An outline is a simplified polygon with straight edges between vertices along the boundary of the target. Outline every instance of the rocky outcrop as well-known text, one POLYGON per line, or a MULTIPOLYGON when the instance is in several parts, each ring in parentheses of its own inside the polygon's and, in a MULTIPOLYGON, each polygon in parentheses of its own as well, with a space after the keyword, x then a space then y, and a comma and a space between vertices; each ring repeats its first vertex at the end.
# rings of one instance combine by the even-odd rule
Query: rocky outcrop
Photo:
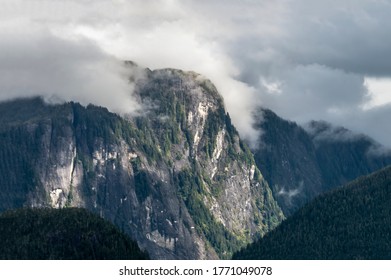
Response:
POLYGON ((153 259, 208 259, 229 257, 235 250, 269 231, 283 219, 282 212, 273 198, 271 190, 256 166, 252 154, 239 137, 224 109, 223 100, 211 82, 196 73, 166 69, 154 71, 145 70, 144 78, 138 81, 136 94, 144 110, 137 116, 124 118, 109 112, 104 108, 68 103, 61 105, 47 105, 40 99, 21 100, 0 104, 0 142, 4 148, 0 155, 0 170, 3 177, 0 181, 0 210, 21 207, 84 207, 113 222, 139 243, 140 247, 147 250, 153 259))

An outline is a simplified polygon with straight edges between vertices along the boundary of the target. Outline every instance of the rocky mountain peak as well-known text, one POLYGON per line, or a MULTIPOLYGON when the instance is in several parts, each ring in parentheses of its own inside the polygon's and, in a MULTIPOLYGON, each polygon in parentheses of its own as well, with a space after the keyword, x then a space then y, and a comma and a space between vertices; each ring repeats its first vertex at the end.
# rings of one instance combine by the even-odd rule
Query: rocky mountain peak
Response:
POLYGON ((196 73, 171 69, 147 70, 136 81, 135 93, 142 104, 143 110, 136 116, 120 117, 104 108, 93 106, 84 107, 76 103, 67 103, 60 105, 47 105, 37 99, 10 102, 2 104, 5 110, 0 112, 0 143, 4 148, 0 153, 0 172, 8 177, 1 179, 0 210, 24 206, 41 207, 81 207, 86 208, 113 222, 139 243, 140 247, 147 250, 152 258, 163 259, 191 259, 228 258, 236 250, 274 228, 283 218, 282 212, 274 200, 270 189, 257 167, 250 151, 240 138, 224 108, 223 100, 211 82, 196 73), (12 126, 6 124, 13 115, 5 108, 16 108, 20 112, 12 126))

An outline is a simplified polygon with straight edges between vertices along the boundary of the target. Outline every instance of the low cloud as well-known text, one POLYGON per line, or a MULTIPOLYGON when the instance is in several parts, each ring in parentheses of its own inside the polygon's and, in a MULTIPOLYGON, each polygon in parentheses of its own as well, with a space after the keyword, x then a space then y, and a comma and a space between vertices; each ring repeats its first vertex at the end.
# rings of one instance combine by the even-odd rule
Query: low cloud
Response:
MULTIPOLYGON (((131 97, 132 87, 123 77, 128 72, 118 61, 131 60, 142 66, 152 69, 167 68, 176 68, 188 71, 196 71, 212 81, 224 98, 226 107, 241 135, 247 138, 251 143, 255 143, 258 133, 252 126, 251 112, 255 107, 257 97, 254 88, 238 79, 239 72, 222 43, 222 34, 226 38, 231 37, 229 28, 222 23, 223 17, 212 23, 205 18, 206 13, 201 14, 202 10, 207 11, 210 2, 202 2, 169 0, 104 1, 69 1, 60 3, 55 1, 30 1, 26 6, 21 0, 15 0, 13 5, 6 5, 0 13, 3 25, 8 28, 11 22, 13 30, 18 30, 19 34, 7 36, 0 34, 0 43, 5 42, 10 53, 16 45, 17 50, 9 62, 10 68, 0 67, 0 71, 13 78, 0 81, 4 86, 0 91, 0 99, 39 94, 46 96, 56 95, 65 100, 74 100, 85 104, 89 102, 107 107, 111 110, 123 112, 132 111, 137 105, 131 97), (30 26, 35 26, 34 35, 25 37, 30 32, 30 26)), ((232 28, 236 25, 229 20, 223 20, 232 28)), ((0 63, 7 59, 5 54, 0 59, 0 63)))
MULTIPOLYGON (((193 0, 75 1, 12 0, 12 4, 4 5, 0 11, 0 32, 8 29, 19 34, 21 38, 29 34, 33 25, 33 37, 11 41, 7 48, 21 45, 15 51, 25 62, 14 59, 8 73, 13 77, 17 76, 25 87, 17 94, 18 84, 9 83, 0 94, 0 98, 40 91, 45 93, 59 91, 65 100, 77 98, 83 103, 92 102, 121 111, 136 105, 124 92, 133 90, 120 78, 123 73, 122 66, 114 61, 133 60, 141 66, 153 69, 170 67, 196 71, 210 79, 224 97, 226 107, 241 135, 254 143, 259 134, 252 127, 252 112, 260 105, 270 108, 283 117, 302 123, 314 120, 323 120, 368 134, 391 148, 391 132, 387 123, 391 116, 388 109, 389 100, 384 98, 391 86, 382 83, 382 94, 371 94, 371 81, 380 78, 391 79, 391 67, 387 59, 391 54, 391 39, 388 35, 391 25, 391 4, 387 1, 361 0, 353 1, 314 1, 310 0, 288 1, 284 0, 274 1, 235 0, 197 1, 193 0), (62 81, 43 63, 44 59, 51 59, 55 68, 65 69, 62 81), (104 93, 111 90, 119 97, 106 98, 104 93), (39 49, 49 57, 39 60, 39 49), (58 58, 61 53, 65 58, 70 49, 69 57, 62 61, 58 58), (34 59, 26 55, 31 48, 34 59), (32 71, 37 73, 23 73, 22 68, 32 71)), ((0 34, 0 46, 9 39, 6 31, 0 34)), ((7 61, 4 52, 0 56, 2 64, 7 61)), ((5 66, 0 66, 2 74, 6 73, 5 66)))
POLYGON ((312 121, 302 126, 313 138, 316 141, 334 141, 347 142, 354 141, 360 139, 368 137, 362 134, 355 133, 343 127, 336 127, 329 123, 322 121, 312 121))
POLYGON ((277 186, 279 185, 274 186, 275 190, 275 191, 279 197, 283 199, 284 203, 289 206, 293 206, 294 201, 298 198, 299 198, 304 195, 303 194, 304 182, 302 181, 300 181, 299 186, 295 188, 294 187, 288 188, 277 186))
POLYGON ((270 75, 280 83, 279 94, 271 94, 267 91, 262 91, 261 95, 263 103, 269 106, 282 116, 300 122, 305 122, 314 119, 321 119, 330 120, 331 116, 342 115, 348 110, 354 110, 361 105, 367 92, 364 84, 364 80, 362 76, 327 67, 323 65, 314 64, 308 65, 287 65, 270 75))
POLYGON ((0 100, 7 100, 19 97, 42 96, 47 100, 68 101, 75 101, 85 105, 91 103, 109 108, 112 111, 119 113, 134 113, 139 107, 138 103, 133 99, 132 94, 134 85, 128 80, 133 74, 134 69, 128 67, 121 61, 103 52, 92 42, 82 38, 67 40, 58 37, 44 30, 27 28, 11 34, 0 31, 0 100))
POLYGON ((354 111, 348 113, 345 119, 339 121, 343 126, 349 127, 355 131, 363 131, 365 127, 365 133, 369 135, 382 144, 388 146, 386 147, 391 148, 391 137, 389 121, 391 118, 391 104, 386 104, 374 107, 368 110, 364 110, 358 109, 354 111))
POLYGON ((268 36, 254 33, 230 45, 230 53, 239 68, 241 80, 256 87, 263 104, 285 118, 296 121, 302 124, 312 120, 325 120, 334 124, 344 126, 356 132, 367 134, 391 148, 391 128, 386 124, 391 115, 391 111, 387 110, 391 88, 390 83, 381 82, 381 92, 371 92, 376 80, 389 81, 391 76, 391 68, 387 58, 391 55, 390 38, 386 34, 391 28, 391 4, 386 1, 359 0, 354 2, 340 1, 323 2, 306 0, 299 1, 277 1, 280 5, 275 15, 265 25, 274 27, 275 32, 268 36))

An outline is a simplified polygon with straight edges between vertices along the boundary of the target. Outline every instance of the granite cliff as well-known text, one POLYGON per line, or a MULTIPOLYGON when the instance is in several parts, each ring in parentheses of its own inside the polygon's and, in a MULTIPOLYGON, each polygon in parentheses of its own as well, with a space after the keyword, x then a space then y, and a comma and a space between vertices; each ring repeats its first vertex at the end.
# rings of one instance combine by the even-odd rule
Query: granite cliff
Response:
POLYGON ((145 68, 143 78, 138 80, 135 94, 143 108, 137 116, 119 116, 104 108, 91 105, 84 107, 77 103, 49 105, 40 98, 14 100, 0 104, 0 211, 23 207, 49 207, 53 208, 80 207, 87 209, 114 223, 133 239, 155 259, 204 259, 229 258, 234 251, 265 234, 279 224, 283 218, 283 214, 273 197, 272 192, 255 163, 252 153, 240 138, 224 108, 223 100, 211 82, 196 73, 170 69, 151 71, 145 68))

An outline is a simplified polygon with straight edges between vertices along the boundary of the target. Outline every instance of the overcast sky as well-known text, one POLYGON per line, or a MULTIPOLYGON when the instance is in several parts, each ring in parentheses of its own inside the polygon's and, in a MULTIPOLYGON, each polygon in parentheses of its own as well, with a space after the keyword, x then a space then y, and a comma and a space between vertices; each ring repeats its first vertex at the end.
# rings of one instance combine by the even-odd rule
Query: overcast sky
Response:
POLYGON ((132 87, 126 80, 128 73, 119 62, 130 59, 141 65, 152 69, 170 67, 196 71, 211 79, 224 97, 226 106, 242 136, 252 139, 258 134, 251 127, 251 110, 260 105, 270 108, 282 117, 302 123, 312 120, 325 120, 371 136, 391 148, 391 127, 388 123, 391 117, 391 0, 327 0, 322 1, 306 0, 131 0, 104 1, 100 0, 8 0, 2 0, 0 12, 0 99, 36 95, 53 96, 65 100, 75 100, 84 104, 93 103, 104 106, 118 112, 133 112, 137 107, 130 94, 132 87))

